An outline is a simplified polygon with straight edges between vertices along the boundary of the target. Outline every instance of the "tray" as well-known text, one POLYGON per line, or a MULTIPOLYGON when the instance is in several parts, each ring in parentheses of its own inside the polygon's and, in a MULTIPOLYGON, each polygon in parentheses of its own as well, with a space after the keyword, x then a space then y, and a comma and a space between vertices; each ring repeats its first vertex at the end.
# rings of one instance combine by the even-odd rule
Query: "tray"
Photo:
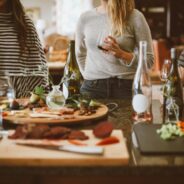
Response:
POLYGON ((4 117, 3 120, 4 121, 9 123, 18 124, 26 124, 30 123, 39 124, 62 124, 79 123, 93 120, 97 120, 102 118, 106 116, 108 113, 108 108, 107 106, 102 104, 96 111, 97 112, 93 114, 86 116, 88 115, 79 115, 79 111, 75 111, 74 116, 76 117, 72 119, 63 119, 61 115, 61 118, 39 118, 33 118, 28 115, 23 117, 21 117, 14 115, 9 115, 4 117))

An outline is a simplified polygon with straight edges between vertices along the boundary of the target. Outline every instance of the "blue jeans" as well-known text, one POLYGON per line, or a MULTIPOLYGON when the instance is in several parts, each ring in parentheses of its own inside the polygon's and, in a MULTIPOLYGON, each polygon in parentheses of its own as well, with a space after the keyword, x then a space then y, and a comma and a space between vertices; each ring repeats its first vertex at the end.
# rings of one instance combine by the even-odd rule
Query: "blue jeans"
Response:
POLYGON ((119 99, 131 99, 132 97, 132 86, 133 80, 124 79, 112 78, 107 78, 109 79, 90 80, 84 80, 83 84, 82 84, 80 92, 83 94, 89 95, 91 98, 102 99, 106 98, 119 99))

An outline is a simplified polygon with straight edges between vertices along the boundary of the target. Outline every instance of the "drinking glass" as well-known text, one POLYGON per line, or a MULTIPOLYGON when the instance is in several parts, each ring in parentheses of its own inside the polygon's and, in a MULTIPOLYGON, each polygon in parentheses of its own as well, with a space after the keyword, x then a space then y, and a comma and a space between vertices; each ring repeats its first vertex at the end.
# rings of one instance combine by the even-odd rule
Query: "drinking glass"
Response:
POLYGON ((102 47, 106 44, 105 43, 104 40, 105 42, 105 38, 109 37, 107 36, 112 36, 112 32, 111 29, 107 28, 105 28, 105 30, 104 28, 98 36, 97 41, 97 45, 98 49, 102 50, 103 51, 108 51, 102 47))
POLYGON ((9 81, 9 77, 0 77, 0 101, 3 102, 1 101, 6 101, 10 102, 15 98, 15 94, 13 89, 9 81))
POLYGON ((9 77, 0 76, 0 129, 3 129, 3 109, 9 106, 7 105, 10 104, 11 100, 12 102, 15 97, 14 91, 9 82, 9 77))

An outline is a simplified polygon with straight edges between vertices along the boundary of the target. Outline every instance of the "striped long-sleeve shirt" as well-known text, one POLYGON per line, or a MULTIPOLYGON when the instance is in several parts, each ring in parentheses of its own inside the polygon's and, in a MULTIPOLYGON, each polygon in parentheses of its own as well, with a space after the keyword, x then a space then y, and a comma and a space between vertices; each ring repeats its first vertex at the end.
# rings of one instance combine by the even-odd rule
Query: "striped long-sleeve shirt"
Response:
POLYGON ((179 58, 179 63, 178 61, 179 66, 180 66, 184 67, 184 49, 179 58))
POLYGON ((26 16, 27 30, 27 41, 26 43, 29 49, 21 50, 18 39, 18 35, 13 22, 12 13, 0 13, 0 76, 9 76, 11 84, 15 91, 16 97, 24 97, 28 95, 30 91, 31 91, 37 86, 46 86, 48 82, 48 78, 47 76, 48 70, 47 68, 45 56, 42 48, 37 34, 34 26, 31 20, 26 16))

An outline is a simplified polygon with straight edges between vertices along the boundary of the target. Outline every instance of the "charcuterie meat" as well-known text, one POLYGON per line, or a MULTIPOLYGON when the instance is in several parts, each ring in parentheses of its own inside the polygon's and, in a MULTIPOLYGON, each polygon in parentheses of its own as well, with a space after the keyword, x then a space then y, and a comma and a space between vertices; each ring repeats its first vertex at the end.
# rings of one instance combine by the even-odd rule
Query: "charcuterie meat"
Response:
POLYGON ((74 130, 70 133, 69 138, 70 139, 74 139, 83 140, 87 140, 88 139, 88 135, 87 137, 84 132, 78 130, 74 130))
POLYGON ((47 125, 25 125, 23 126, 18 126, 13 134, 8 137, 11 139, 71 139, 84 140, 88 139, 88 135, 87 137, 84 132, 77 130, 73 130, 69 128, 61 126, 50 127, 47 125))
POLYGON ((50 130, 46 132, 45 133, 43 137, 46 138, 55 139, 59 138, 66 139, 68 138, 69 134, 71 131, 71 129, 64 127, 53 127, 51 128, 50 129, 50 130))
POLYGON ((113 128, 113 124, 111 122, 105 121, 107 122, 103 122, 97 125, 93 130, 93 134, 98 138, 103 138, 108 137, 111 135, 113 128))

